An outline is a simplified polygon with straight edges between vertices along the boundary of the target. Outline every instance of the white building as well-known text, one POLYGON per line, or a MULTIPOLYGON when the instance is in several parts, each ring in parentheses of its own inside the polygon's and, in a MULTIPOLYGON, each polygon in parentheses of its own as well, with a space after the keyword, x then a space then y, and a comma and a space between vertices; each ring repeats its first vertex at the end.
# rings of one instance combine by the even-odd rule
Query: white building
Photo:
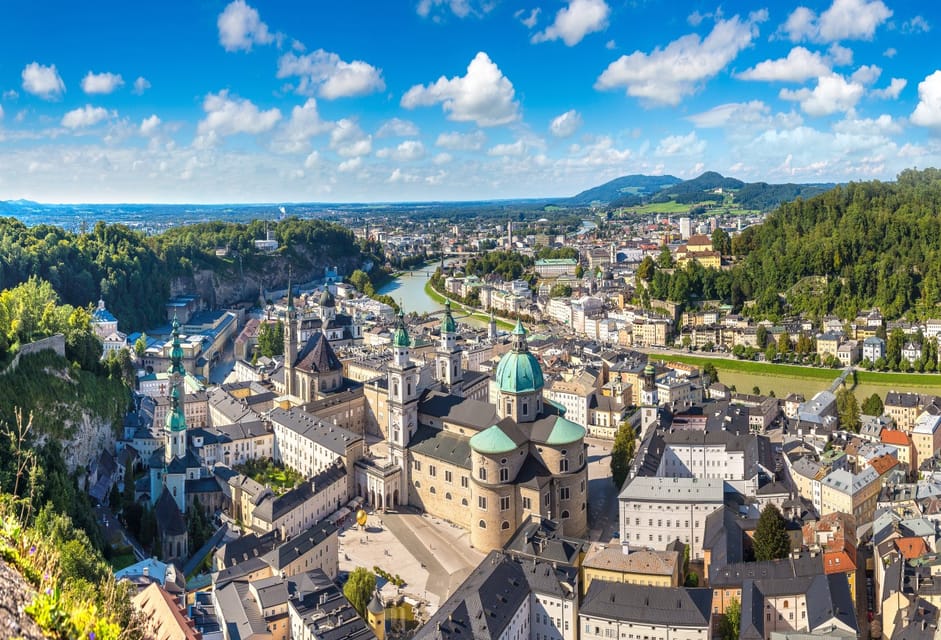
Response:
POLYGON ((724 482, 718 479, 644 477, 634 477, 625 484, 619 496, 619 518, 622 541, 633 546, 663 550, 676 539, 691 546, 691 559, 703 558, 702 541, 706 517, 724 505, 724 482))
POLYGON ((353 464, 365 455, 365 442, 362 437, 346 429, 324 422, 302 411, 296 410, 273 409, 268 416, 274 429, 274 461, 282 463, 308 477, 315 475, 332 466, 338 458, 342 460, 350 476, 352 476, 353 464))
POLYGON ((579 612, 580 640, 640 639, 645 638, 659 640, 709 640, 711 632, 712 589, 660 587, 593 580, 586 594, 579 612))

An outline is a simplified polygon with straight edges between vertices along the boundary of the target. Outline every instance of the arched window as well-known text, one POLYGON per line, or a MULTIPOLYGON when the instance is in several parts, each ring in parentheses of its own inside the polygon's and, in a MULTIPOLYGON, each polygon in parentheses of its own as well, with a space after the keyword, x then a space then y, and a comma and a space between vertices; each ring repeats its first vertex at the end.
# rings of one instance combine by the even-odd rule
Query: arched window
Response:
POLYGON ((462 498, 461 502, 462 506, 468 506, 468 502, 466 498, 462 498))
POLYGON ((436 494, 436 488, 433 486, 431 486, 429 490, 430 493, 432 494, 436 494))
POLYGON ((486 529, 486 522, 482 519, 481 519, 478 524, 479 524, 479 527, 483 529, 486 529))
POLYGON ((420 482, 416 480, 415 482, 415 486, 416 488, 420 488, 421 487, 420 482))
POLYGON ((452 500, 452 496, 450 492, 447 492, 445 495, 445 499, 449 501, 452 500))
POLYGON ((510 525, 508 521, 503 521, 501 525, 501 529, 504 530, 508 530, 510 527, 510 525))
POLYGON ((783 604, 783 608, 785 609, 789 608, 789 602, 788 600, 784 600, 783 604))
POLYGON ((561 518, 564 519, 568 519, 569 517, 569 511, 567 510, 563 510, 561 514, 561 518))
POLYGON ((485 467, 481 467, 480 466, 478 475, 480 480, 482 481, 486 481, 487 479, 487 471, 485 467))
POLYGON ((500 482, 508 482, 509 478, 509 470, 505 467, 501 467, 500 470, 500 482))

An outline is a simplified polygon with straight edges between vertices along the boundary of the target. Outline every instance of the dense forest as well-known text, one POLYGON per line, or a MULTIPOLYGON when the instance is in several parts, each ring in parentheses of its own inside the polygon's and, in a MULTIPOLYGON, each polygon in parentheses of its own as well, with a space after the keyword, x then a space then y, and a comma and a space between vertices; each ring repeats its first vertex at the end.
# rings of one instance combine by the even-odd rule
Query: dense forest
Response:
POLYGON ((839 186, 809 200, 797 199, 778 208, 763 224, 748 228, 731 243, 736 262, 731 270, 719 271, 692 264, 683 269, 644 268, 641 278, 650 285, 640 295, 688 303, 696 299, 720 300, 757 317, 778 318, 787 313, 805 313, 815 318, 831 312, 848 319, 863 309, 878 306, 887 318, 911 317, 920 319, 939 316, 941 297, 941 170, 904 170, 895 183, 863 182, 839 186))
MULTIPOLYGON (((9 289, 35 276, 49 282, 64 302, 75 307, 85 307, 101 298, 120 321, 122 330, 129 331, 143 329, 163 321, 164 305, 170 293, 171 280, 175 277, 189 275, 197 268, 234 272, 237 267, 246 270, 258 267, 271 257, 255 252, 254 240, 266 237, 264 222, 257 221, 249 223, 212 222, 176 227, 158 235, 148 236, 122 225, 99 222, 88 233, 74 233, 49 225, 27 226, 13 218, 0 218, 0 289, 9 289), (226 249, 226 257, 216 256, 216 249, 226 249)), ((290 218, 270 225, 280 246, 278 254, 290 260, 297 272, 304 272, 316 260, 330 261, 340 258, 359 260, 362 254, 352 232, 342 226, 322 221, 290 218)), ((381 255, 381 247, 367 247, 367 251, 381 255)))

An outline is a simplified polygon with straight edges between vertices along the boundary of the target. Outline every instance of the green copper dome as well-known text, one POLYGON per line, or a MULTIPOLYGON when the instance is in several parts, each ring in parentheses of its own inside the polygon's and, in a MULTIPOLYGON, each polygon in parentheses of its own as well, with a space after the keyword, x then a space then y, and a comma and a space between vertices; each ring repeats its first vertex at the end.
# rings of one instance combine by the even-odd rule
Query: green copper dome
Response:
POLYGON ((487 429, 476 434, 469 441, 470 446, 475 452, 486 454, 499 454, 512 452, 516 449, 516 445, 510 437, 501 429, 496 424, 487 429))
POLYGON ((512 332, 513 340, 513 348, 502 357, 496 369, 496 380, 501 392, 518 394, 543 390, 544 382, 543 373, 537 358, 529 352, 526 340, 526 331, 518 319, 516 326, 512 332))
POLYGON ((175 432, 185 431, 187 427, 183 410, 180 404, 180 400, 178 391, 175 387, 171 393, 172 406, 170 412, 168 412, 165 425, 167 430, 175 432))
POLYGON ((585 437, 586 433, 585 428, 563 417, 557 417, 549 436, 545 443, 549 445, 565 445, 577 442, 585 437))
POLYGON ((655 374, 655 367, 651 364, 648 363, 645 367, 643 372, 645 376, 649 377, 650 376, 654 376, 655 374))
POLYGON ((396 326, 393 336, 393 347, 410 347, 411 343, 404 320, 404 312, 400 309, 396 326))
POLYGON ((451 312, 451 307, 450 300, 445 300, 445 314, 442 321, 441 330, 442 334, 449 333, 457 333, 456 323, 451 312))

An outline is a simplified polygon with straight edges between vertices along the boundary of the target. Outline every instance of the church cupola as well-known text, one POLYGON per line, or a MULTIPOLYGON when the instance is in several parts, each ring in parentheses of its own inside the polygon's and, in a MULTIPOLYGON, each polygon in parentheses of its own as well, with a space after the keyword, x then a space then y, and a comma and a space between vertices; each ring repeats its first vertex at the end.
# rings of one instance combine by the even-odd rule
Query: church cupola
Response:
POLYGON ((393 363, 400 368, 408 365, 409 357, 411 342, 404 319, 404 313, 400 307, 397 319, 396 326, 394 331, 392 340, 393 356, 393 363))
POLYGON ((544 385, 543 372, 537 358, 529 352, 525 329, 519 319, 512 333, 512 349, 501 358, 496 370, 496 384, 498 392, 497 411, 500 418, 511 417, 518 422, 532 422, 542 412, 542 393, 544 385))

